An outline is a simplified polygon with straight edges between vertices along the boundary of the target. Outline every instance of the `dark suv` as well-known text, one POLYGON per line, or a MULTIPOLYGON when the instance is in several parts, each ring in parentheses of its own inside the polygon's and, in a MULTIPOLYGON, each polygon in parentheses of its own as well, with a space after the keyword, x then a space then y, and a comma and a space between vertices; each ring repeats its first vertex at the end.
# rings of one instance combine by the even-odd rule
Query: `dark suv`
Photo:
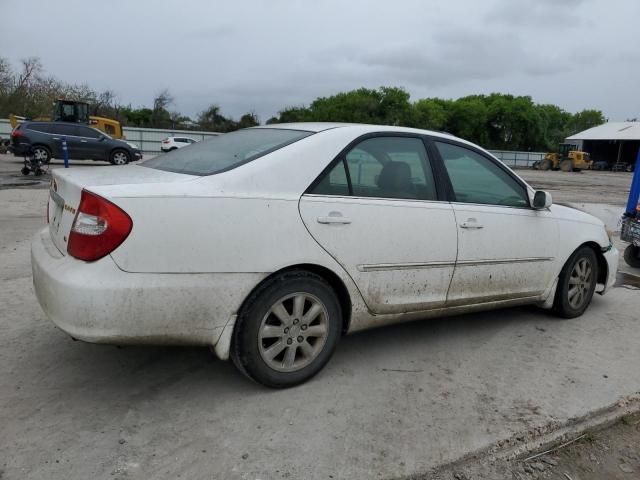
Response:
POLYGON ((114 139, 103 132, 89 126, 75 123, 57 122, 32 122, 28 121, 22 123, 15 128, 11 134, 15 156, 24 156, 31 149, 35 158, 43 163, 48 163, 51 158, 63 159, 62 139, 66 138, 69 159, 87 159, 108 161, 116 165, 124 165, 130 162, 142 159, 142 153, 136 146, 125 141, 114 139))

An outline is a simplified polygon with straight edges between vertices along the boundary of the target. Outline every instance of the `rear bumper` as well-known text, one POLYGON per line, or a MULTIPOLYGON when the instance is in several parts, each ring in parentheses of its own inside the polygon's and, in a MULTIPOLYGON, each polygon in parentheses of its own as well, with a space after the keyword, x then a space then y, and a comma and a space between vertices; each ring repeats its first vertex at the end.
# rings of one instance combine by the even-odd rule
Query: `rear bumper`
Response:
POLYGON ((88 263, 61 254, 51 240, 48 227, 35 235, 32 241, 31 257, 35 292, 41 306, 52 322, 74 338, 90 342, 120 344, 172 344, 215 345, 224 327, 251 290, 265 275, 259 274, 152 274, 130 273, 120 270, 109 255, 97 262, 88 263))

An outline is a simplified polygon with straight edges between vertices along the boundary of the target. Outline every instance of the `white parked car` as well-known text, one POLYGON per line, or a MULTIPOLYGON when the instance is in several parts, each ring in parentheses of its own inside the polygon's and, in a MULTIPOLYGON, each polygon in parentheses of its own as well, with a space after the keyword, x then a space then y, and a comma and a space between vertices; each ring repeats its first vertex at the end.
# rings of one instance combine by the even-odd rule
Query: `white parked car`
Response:
POLYGON ((343 334, 396 322, 533 303, 568 318, 582 315, 595 292, 604 293, 614 282, 619 255, 601 221, 580 211, 552 204, 550 194, 535 190, 485 150, 454 136, 409 128, 362 125, 299 123, 246 129, 214 138, 168 155, 118 169, 54 169, 48 211, 49 225, 34 237, 32 248, 33 279, 39 302, 50 319, 72 337, 91 342, 211 345, 222 360, 230 356, 244 374, 270 387, 290 386, 307 380, 325 365, 343 334))
POLYGON ((172 136, 166 138, 161 141, 161 149, 163 152, 167 152, 181 148, 192 144, 198 141, 190 137, 176 137, 172 136))

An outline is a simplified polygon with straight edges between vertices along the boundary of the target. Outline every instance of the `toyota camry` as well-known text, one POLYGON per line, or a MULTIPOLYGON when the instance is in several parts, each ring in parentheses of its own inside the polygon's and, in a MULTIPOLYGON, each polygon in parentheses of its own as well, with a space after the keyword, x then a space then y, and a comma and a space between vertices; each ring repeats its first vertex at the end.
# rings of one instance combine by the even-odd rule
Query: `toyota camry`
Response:
POLYGON ((227 134, 133 165, 118 168, 57 169, 53 172, 48 209, 48 224, 32 242, 33 279, 38 300, 49 318, 72 337, 90 342, 208 345, 221 360, 231 358, 243 374, 269 387, 289 387, 311 378, 328 362, 342 335, 392 323, 532 303, 566 318, 581 316, 596 293, 604 294, 614 281, 619 256, 601 221, 583 212, 554 204, 548 192, 536 191, 484 149, 451 135, 407 128, 366 125, 298 123, 251 128, 227 134))

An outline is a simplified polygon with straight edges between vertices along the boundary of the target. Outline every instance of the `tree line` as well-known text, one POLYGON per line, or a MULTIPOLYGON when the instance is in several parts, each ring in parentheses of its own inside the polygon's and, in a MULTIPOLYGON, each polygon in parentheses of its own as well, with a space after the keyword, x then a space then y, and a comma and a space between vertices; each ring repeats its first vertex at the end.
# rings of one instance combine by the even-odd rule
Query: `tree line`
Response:
MULTIPOLYGON (((531 97, 495 93, 488 95, 472 95, 455 99, 425 98, 412 101, 408 92, 400 87, 381 87, 377 89, 361 88, 325 97, 319 97, 307 106, 295 106, 285 108, 267 120, 267 124, 305 121, 350 122, 405 126, 447 132, 492 149, 544 151, 556 149, 559 143, 572 134, 607 122, 601 110, 586 109, 576 113, 570 113, 556 105, 535 103, 531 97)), ((155 128, 192 129, 227 132, 256 125, 260 122, 254 113, 248 112, 236 120, 222 114, 219 104, 211 104, 192 119, 172 108, 174 100, 168 89, 158 92, 150 106, 135 107, 118 103, 115 92, 108 90, 98 92, 85 85, 70 84, 45 74, 39 58, 24 59, 16 69, 5 59, 0 57, 0 117, 5 118, 12 113, 32 118, 51 115, 53 102, 59 98, 85 101, 90 104, 92 114, 116 119, 126 126, 155 128)))
POLYGON ((531 97, 495 93, 488 95, 471 95, 456 99, 426 98, 411 102, 409 92, 397 87, 382 87, 378 89, 362 88, 326 97, 319 97, 308 106, 284 108, 276 117, 270 118, 267 123, 310 121, 330 121, 398 125, 447 132, 491 149, 543 151, 555 149, 566 137, 583 130, 605 123, 606 119, 601 111, 588 109, 572 114, 555 105, 534 103, 531 97))

